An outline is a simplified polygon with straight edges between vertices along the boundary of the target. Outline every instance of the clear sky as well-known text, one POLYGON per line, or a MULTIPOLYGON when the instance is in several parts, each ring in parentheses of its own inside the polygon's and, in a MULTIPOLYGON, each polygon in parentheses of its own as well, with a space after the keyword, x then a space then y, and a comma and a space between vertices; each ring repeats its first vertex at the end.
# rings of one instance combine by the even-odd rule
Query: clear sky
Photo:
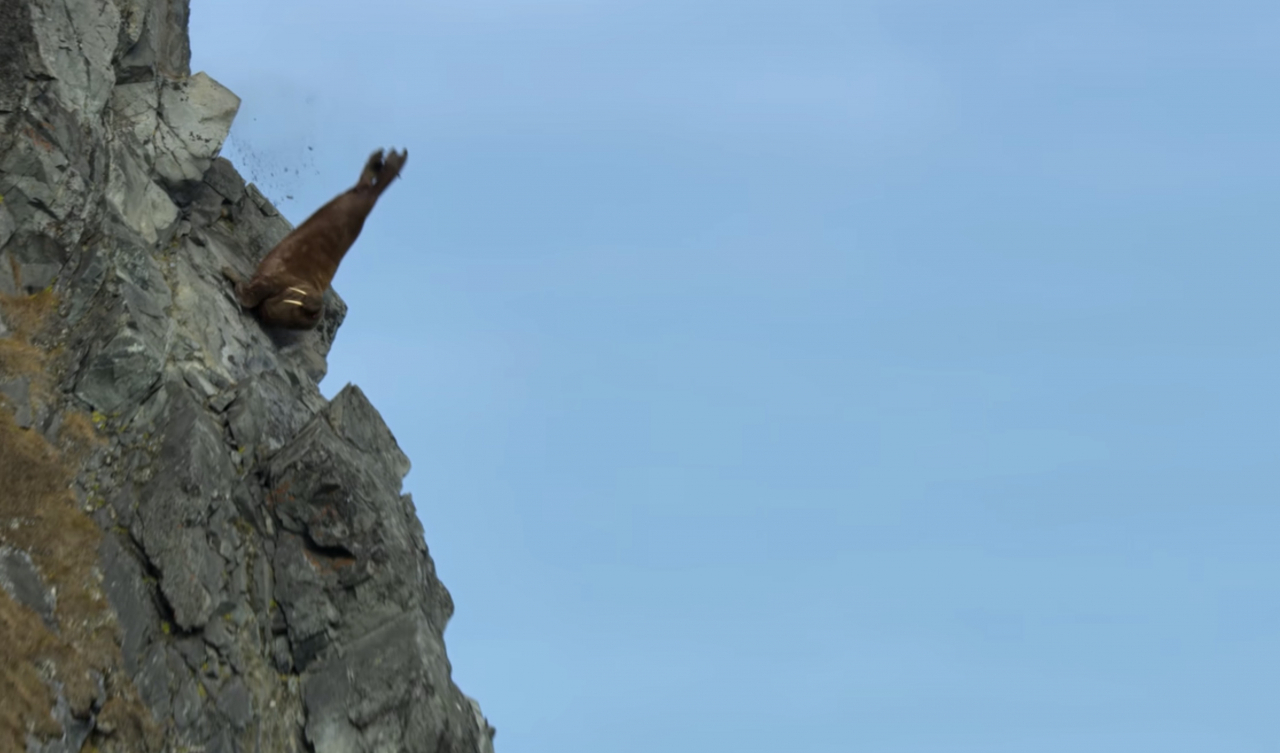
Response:
POLYGON ((1280 747, 1280 122, 1280 5, 1274 2, 673 0, 193 0, 193 62, 245 100, 225 152, 296 222, 352 183, 374 147, 408 146, 405 176, 384 197, 334 282, 352 309, 332 351, 326 395, 352 380, 372 397, 415 465, 408 479, 439 571, 458 604, 446 638, 457 682, 492 716, 501 753, 1275 753, 1280 747))

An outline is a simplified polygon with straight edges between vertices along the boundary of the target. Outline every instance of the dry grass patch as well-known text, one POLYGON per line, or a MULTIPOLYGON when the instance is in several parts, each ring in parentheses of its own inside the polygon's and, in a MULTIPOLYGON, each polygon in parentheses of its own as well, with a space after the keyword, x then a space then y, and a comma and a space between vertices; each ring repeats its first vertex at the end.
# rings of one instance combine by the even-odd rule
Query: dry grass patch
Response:
POLYGON ((77 510, 71 489, 72 467, 37 433, 20 429, 8 411, 0 411, 0 479, 0 542, 27 551, 48 585, 57 589, 55 614, 61 634, 53 634, 35 614, 6 596, 0 601, 0 673, 7 687, 14 687, 18 702, 5 705, 0 720, 0 739, 14 750, 24 749, 26 732, 49 733, 51 700, 41 675, 60 683, 73 710, 87 713, 98 692, 93 671, 105 674, 118 662, 118 636, 106 601, 101 592, 95 570, 98 543, 101 535, 95 524, 77 510))
POLYGON ((57 735, 61 730, 50 713, 54 700, 52 693, 41 677, 35 662, 56 652, 52 635, 35 612, 16 602, 0 588, 0 687, 4 687, 4 703, 0 703, 0 749, 17 751, 26 749, 25 740, 28 731, 42 739, 57 735))
MULTIPOLYGON (((26 552, 56 596, 54 615, 59 631, 53 633, 38 615, 0 589, 0 687, 4 688, 0 711, 0 750, 25 750, 28 733, 45 739, 62 731, 51 715, 54 699, 49 682, 58 683, 74 714, 86 717, 98 696, 97 675, 106 678, 105 726, 115 730, 106 747, 132 751, 154 750, 159 744, 158 731, 121 668, 118 627, 100 586, 101 576, 97 568, 98 547, 102 534, 95 522, 78 510, 72 483, 83 457, 102 442, 89 416, 71 411, 63 413, 54 448, 40 433, 19 428, 11 411, 0 407, 0 542, 26 552)), ((36 344, 45 338, 58 301, 50 290, 26 297, 0 296, 0 308, 11 335, 0 340, 0 376, 30 376, 32 399, 46 402, 54 397, 50 354, 36 344)))
POLYGON ((49 361, 49 354, 34 343, 46 333, 53 314, 57 307, 57 298, 50 289, 33 295, 13 297, 0 294, 0 311, 10 331, 9 336, 0 340, 0 374, 12 376, 28 376, 33 378, 33 383, 47 381, 49 361))
POLYGON ((73 453, 77 456, 81 456, 104 444, 106 440, 100 435, 92 420, 86 413, 71 411, 65 411, 62 416, 62 421, 57 432, 57 439, 62 449, 73 453))
POLYGON ((5 321, 16 337, 22 340, 30 341, 45 333, 53 312, 57 309, 58 299, 51 289, 47 289, 28 296, 9 296, 0 294, 0 311, 3 311, 5 321))

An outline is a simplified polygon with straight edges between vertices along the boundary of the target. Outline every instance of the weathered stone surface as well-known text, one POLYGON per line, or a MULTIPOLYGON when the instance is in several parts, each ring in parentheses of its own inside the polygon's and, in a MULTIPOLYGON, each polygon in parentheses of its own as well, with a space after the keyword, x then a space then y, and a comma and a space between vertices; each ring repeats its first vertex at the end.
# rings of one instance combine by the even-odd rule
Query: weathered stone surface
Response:
POLYGON ((129 149, 121 148, 115 150, 106 187, 107 200, 128 227, 139 234, 143 241, 152 245, 157 241, 162 231, 175 223, 179 216, 179 210, 163 189, 152 180, 143 164, 129 149))
POLYGON ((6 253, 0 253, 0 293, 7 296, 14 297, 19 295, 19 278, 15 273, 14 267, 11 257, 6 253))
POLYGON ((126 319, 106 343, 95 351, 76 383, 75 394, 96 410, 106 414, 117 414, 125 407, 145 397, 160 379, 164 360, 163 343, 140 332, 137 327, 137 320, 126 319))
POLYGON ((292 400, 283 399, 292 394, 297 387, 278 372, 266 371, 242 381, 237 386, 234 400, 226 410, 225 419, 231 435, 241 453, 249 453, 256 457, 266 457, 276 452, 302 428, 314 413, 309 407, 292 400))
POLYGON ((120 81, 153 80, 158 76, 183 77, 189 74, 190 49, 187 33, 189 14, 189 0, 115 0, 122 17, 120 48, 122 54, 118 63, 118 76, 120 81))
POLYGON ((28 97, 28 77, 47 77, 48 73, 39 57, 31 15, 31 4, 20 2, 2 2, 0 6, 0 114, 14 113, 28 97))
POLYGON ((62 728, 62 735, 42 744, 28 744, 28 750, 38 753, 81 753, 85 742, 94 729, 94 721, 93 714, 86 715, 75 713, 64 694, 59 693, 52 713, 62 728))
POLYGON ((122 84, 115 87, 110 102, 111 111, 118 131, 128 132, 135 142, 147 149, 151 148, 151 141, 159 126, 160 120, 160 90, 155 81, 148 80, 130 84, 122 84))
POLYGON ((213 160, 211 165, 204 177, 205 183, 211 187, 228 201, 234 204, 239 203, 245 194, 245 182, 238 172, 229 160, 220 157, 213 160))
MULTIPOLYGON (((322 327, 307 333, 268 330, 238 306, 221 270, 228 265, 246 274, 293 226, 218 153, 240 101, 205 74, 190 75, 186 30, 187 0, 14 0, 0 5, 0 293, 22 295, 50 287, 59 304, 49 332, 56 357, 53 398, 37 398, 29 382, 0 378, 0 400, 26 427, 56 436, 49 405, 91 413, 105 444, 90 455, 76 480, 77 495, 105 532, 97 553, 101 587, 119 622, 120 655, 112 681, 129 683, 162 730, 159 750, 256 751, 492 753, 492 730, 476 705, 453 684, 442 636, 454 604, 438 579, 410 499, 400 489, 410 463, 365 395, 352 385, 327 402, 316 387, 347 306, 328 290, 322 327)), ((125 750, 114 721, 99 722, 97 700, 71 708, 62 690, 53 688, 61 736, 31 744, 31 750, 125 750)), ((0 584, 49 620, 55 611, 39 578, 16 551, 0 549, 0 584)))
POLYGON ((144 552, 159 571, 161 591, 173 611, 175 623, 186 631, 204 626, 216 608, 228 599, 226 561, 208 524, 215 513, 213 507, 221 503, 230 507, 230 501, 209 493, 236 475, 223 441, 221 428, 196 400, 184 383, 174 381, 165 386, 170 402, 161 431, 161 444, 155 461, 165 472, 155 474, 141 490, 138 512, 144 552))
POLYGON ((0 291, 8 295, 26 295, 41 291, 53 283, 64 265, 68 255, 64 246, 48 236, 28 231, 17 233, 0 255, 0 266, 4 271, 0 273, 0 291))
POLYGON ((393 435, 360 389, 350 384, 332 400, 325 414, 331 427, 337 435, 353 447, 380 464, 387 475, 398 480, 407 475, 411 468, 410 461, 400 449, 393 435))
POLYGON ((409 466, 389 430, 358 388, 348 386, 286 447, 272 457, 267 470, 277 518, 287 532, 276 553, 277 591, 293 647, 293 665, 303 672, 308 718, 307 736, 317 751, 376 750, 439 750, 477 750, 488 733, 475 722, 473 706, 448 680, 449 670, 440 634, 454 607, 446 589, 427 574, 435 570, 420 540, 420 531, 403 506, 398 487, 409 466), (392 662, 400 667, 392 676, 378 668, 392 662), (421 735, 423 730, 439 730, 437 739, 421 735))
POLYGON ((223 217, 224 211, 229 211, 230 201, 220 194, 206 182, 199 182, 194 185, 183 208, 184 217, 190 222, 193 227, 200 228, 207 227, 223 217))
POLYGON ((122 633, 121 647, 126 671, 133 677, 140 671, 145 649, 156 641, 162 633, 159 616, 151 592, 146 583, 143 565, 125 546, 117 536, 103 538, 100 555, 104 576, 104 590, 118 615, 122 633))
POLYGON ((160 121, 155 131, 156 171, 172 184, 201 179, 224 142, 240 103, 238 97, 204 73, 199 73, 190 78, 168 83, 161 87, 159 97, 160 121))
POLYGON ((9 209, 0 201, 0 250, 4 247, 12 237, 16 228, 16 223, 9 209))
POLYGON ((64 108, 58 100, 48 94, 23 105, 26 109, 6 118, 0 152, 0 197, 14 220, 15 232, 24 229, 55 238, 75 237, 84 229, 86 211, 91 207, 97 189, 93 183, 95 169, 101 158, 93 152, 83 152, 90 144, 75 112, 64 108))
POLYGON ((16 423, 21 428, 26 429, 31 427, 36 419, 30 396, 31 379, 27 376, 20 376, 10 379, 0 380, 0 400, 13 412, 16 423))
POLYGON ((66 109, 80 112, 86 118, 96 117, 107 103, 116 78, 111 62, 116 50, 120 25, 119 11, 114 3, 100 0, 45 0, 31 3, 34 10, 34 34, 43 70, 55 80, 49 90, 66 109))
POLYGON ((0 545, 0 586, 16 601, 35 611, 47 625, 54 626, 55 599, 53 594, 45 585, 29 554, 12 547, 0 545))
POLYGON ((252 718, 253 710, 249 690, 241 678, 235 677, 218 694, 217 707, 237 731, 247 727, 252 718))

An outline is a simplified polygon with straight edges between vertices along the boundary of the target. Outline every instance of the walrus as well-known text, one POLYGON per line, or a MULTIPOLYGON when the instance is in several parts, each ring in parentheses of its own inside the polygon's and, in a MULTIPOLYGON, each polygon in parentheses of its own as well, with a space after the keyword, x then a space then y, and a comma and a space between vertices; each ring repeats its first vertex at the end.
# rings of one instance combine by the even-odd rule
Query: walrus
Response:
POLYGON ((342 259, 357 239, 365 221, 380 196, 399 174, 407 158, 407 149, 397 153, 394 149, 384 157, 384 150, 379 149, 370 156, 356 184, 320 208, 269 251, 259 264, 250 280, 245 281, 230 267, 223 267, 223 274, 232 281, 239 304, 246 309, 256 309, 263 324, 290 329, 312 329, 320 322, 323 312, 322 297, 332 280, 342 259))

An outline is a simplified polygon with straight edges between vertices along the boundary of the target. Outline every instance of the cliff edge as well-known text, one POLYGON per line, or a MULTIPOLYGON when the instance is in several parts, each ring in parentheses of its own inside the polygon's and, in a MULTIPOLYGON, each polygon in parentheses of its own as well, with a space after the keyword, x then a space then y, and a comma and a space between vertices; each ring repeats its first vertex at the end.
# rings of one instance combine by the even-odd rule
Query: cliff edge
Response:
POLYGON ((300 335, 270 334, 236 305, 219 271, 226 265, 247 271, 292 227, 218 152, 239 106, 238 98, 207 75, 189 73, 188 0, 7 0, 0 5, 0 688, 0 751, 258 751, 491 753, 493 731, 474 703, 452 683, 442 635, 454 605, 435 573, 412 502, 400 489, 410 464, 374 407, 354 385, 327 402, 316 387, 346 306, 330 290, 323 327, 300 335))

